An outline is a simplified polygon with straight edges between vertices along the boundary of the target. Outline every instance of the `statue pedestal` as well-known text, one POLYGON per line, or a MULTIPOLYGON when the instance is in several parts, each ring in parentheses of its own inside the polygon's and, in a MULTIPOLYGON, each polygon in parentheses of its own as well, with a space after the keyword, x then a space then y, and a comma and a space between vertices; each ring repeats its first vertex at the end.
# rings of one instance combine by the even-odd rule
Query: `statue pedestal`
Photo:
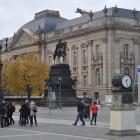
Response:
POLYGON ((75 89, 73 87, 73 81, 71 77, 70 68, 68 64, 54 64, 56 65, 52 65, 51 68, 49 78, 49 82, 51 83, 52 91, 53 92, 55 92, 57 106, 71 106, 75 105, 76 101, 76 96, 75 89))
POLYGON ((111 115, 110 120, 110 129, 109 134, 112 135, 126 136, 129 135, 139 135, 140 133, 136 130, 135 113, 135 109, 132 103, 132 95, 131 93, 119 92, 113 92, 112 99, 111 115))

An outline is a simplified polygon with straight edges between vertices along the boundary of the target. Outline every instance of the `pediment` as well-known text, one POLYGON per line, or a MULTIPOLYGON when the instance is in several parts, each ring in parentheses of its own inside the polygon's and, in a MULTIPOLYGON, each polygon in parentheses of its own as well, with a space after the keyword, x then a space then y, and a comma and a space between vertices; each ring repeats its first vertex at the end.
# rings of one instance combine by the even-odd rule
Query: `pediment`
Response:
POLYGON ((38 38, 37 34, 36 34, 29 29, 27 28, 23 28, 17 33, 19 34, 16 34, 13 38, 12 48, 15 48, 27 45, 32 44, 38 40, 38 38))

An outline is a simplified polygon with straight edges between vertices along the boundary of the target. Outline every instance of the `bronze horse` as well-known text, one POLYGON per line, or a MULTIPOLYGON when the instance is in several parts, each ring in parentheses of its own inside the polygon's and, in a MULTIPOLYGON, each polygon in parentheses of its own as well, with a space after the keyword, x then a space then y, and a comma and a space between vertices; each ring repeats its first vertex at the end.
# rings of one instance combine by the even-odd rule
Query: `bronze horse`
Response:
POLYGON ((60 57, 64 58, 63 59, 63 63, 65 60, 66 54, 67 42, 61 42, 61 39, 58 44, 57 43, 56 48, 53 55, 54 64, 55 64, 56 56, 58 57, 59 62, 60 64, 60 57))

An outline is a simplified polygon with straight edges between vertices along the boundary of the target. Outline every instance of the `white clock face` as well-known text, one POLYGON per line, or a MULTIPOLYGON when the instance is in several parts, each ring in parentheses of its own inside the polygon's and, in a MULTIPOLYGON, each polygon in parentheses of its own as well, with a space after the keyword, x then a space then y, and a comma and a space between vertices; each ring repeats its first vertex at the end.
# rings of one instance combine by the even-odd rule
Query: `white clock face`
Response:
POLYGON ((123 76, 122 80, 122 84, 124 88, 128 88, 131 87, 132 81, 131 77, 128 75, 124 75, 126 76, 123 76))

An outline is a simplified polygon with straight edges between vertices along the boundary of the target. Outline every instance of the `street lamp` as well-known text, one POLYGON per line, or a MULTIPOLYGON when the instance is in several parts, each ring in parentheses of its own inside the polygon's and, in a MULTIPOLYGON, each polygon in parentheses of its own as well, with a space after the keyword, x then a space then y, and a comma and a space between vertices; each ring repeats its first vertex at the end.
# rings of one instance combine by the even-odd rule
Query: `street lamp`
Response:
POLYGON ((59 87, 59 107, 61 110, 62 106, 62 98, 61 89, 61 85, 62 77, 60 75, 59 78, 58 78, 60 86, 59 87))
POLYGON ((5 51, 9 50, 8 49, 8 38, 5 38, 6 43, 5 46, 5 51))
POLYGON ((0 43, 0 100, 2 100, 4 96, 2 92, 2 66, 3 66, 1 58, 2 50, 2 43, 0 43))
POLYGON ((48 80, 47 79, 43 80, 45 81, 45 85, 44 92, 44 97, 48 97, 47 96, 48 91, 47 93, 48 87, 48 80))
POLYGON ((27 86, 26 84, 28 96, 28 101, 30 101, 30 97, 32 92, 32 87, 29 83, 27 86))

